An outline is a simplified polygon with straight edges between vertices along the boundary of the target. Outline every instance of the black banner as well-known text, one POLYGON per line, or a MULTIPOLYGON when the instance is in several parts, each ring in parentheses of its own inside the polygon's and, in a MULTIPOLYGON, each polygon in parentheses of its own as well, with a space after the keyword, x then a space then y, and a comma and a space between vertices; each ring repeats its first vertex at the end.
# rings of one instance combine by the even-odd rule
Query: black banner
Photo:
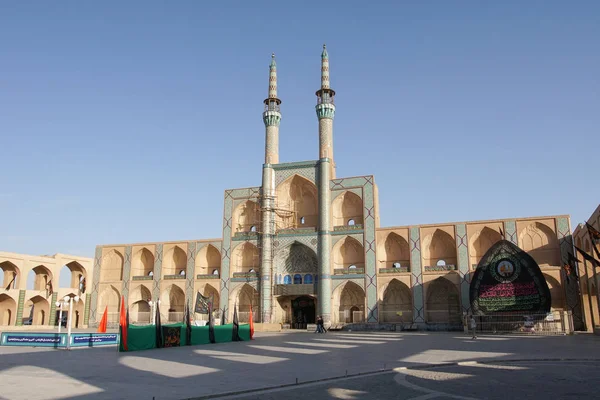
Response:
POLYGON ((195 306, 194 311, 195 313, 204 314, 208 314, 209 312, 209 308, 212 309, 212 306, 213 300, 211 297, 207 297, 203 296, 200 292, 197 292, 197 294, 195 306))
POLYGON ((176 347, 180 346, 181 337, 181 328, 177 326, 178 327, 171 327, 163 326, 164 347, 176 347))

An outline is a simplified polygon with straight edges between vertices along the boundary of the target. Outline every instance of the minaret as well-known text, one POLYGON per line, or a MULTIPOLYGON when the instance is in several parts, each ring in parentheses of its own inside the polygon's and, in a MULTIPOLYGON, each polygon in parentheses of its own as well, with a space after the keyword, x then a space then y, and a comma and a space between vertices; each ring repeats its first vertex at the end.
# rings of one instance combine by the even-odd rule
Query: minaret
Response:
POLYGON ((319 122, 319 159, 318 192, 319 211, 318 240, 318 264, 319 272, 318 295, 318 315, 322 316, 325 323, 330 324, 331 320, 331 271, 330 264, 331 238, 330 234, 331 224, 330 220, 331 204, 330 180, 334 178, 333 143, 333 121, 335 113, 334 97, 336 92, 330 88, 329 73, 329 61, 326 47, 324 44, 321 59, 321 89, 316 92, 317 100, 316 111, 319 122))
POLYGON ((265 162, 263 166, 262 187, 262 200, 261 204, 262 212, 262 227, 260 239, 261 243, 260 262, 260 288, 261 322, 270 323, 272 315, 272 267, 273 239, 275 232, 275 203, 275 176, 273 165, 279 162, 279 127, 281 118, 280 109, 281 100, 277 98, 277 75, 275 57, 273 53, 269 69, 269 86, 268 97, 264 101, 265 107, 263 118, 266 130, 265 149, 265 162))

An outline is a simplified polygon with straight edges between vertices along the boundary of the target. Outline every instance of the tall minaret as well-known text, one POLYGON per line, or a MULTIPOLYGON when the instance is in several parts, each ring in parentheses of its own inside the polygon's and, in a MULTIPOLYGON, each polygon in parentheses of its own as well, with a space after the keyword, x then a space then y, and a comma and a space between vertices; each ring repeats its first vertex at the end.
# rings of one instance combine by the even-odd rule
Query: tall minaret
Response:
POLYGON ((331 241, 330 230, 332 229, 330 220, 331 204, 330 180, 335 177, 333 155, 333 121, 335 113, 334 97, 336 92, 330 88, 329 73, 329 60, 325 44, 321 57, 321 89, 316 92, 317 100, 316 111, 319 122, 319 179, 318 196, 319 206, 318 245, 318 264, 319 272, 318 295, 318 314, 322 316, 325 322, 329 324, 331 320, 331 274, 330 263, 331 241))
POLYGON ((275 176, 273 165, 279 162, 279 127, 281 118, 280 109, 281 100, 277 98, 277 77, 275 57, 273 53, 270 65, 268 98, 264 100, 265 108, 263 115, 263 119, 266 129, 265 152, 265 162, 263 166, 262 187, 262 228, 261 232, 260 273, 261 277, 260 282, 261 322, 270 323, 272 315, 272 267, 273 239, 275 232, 275 176))

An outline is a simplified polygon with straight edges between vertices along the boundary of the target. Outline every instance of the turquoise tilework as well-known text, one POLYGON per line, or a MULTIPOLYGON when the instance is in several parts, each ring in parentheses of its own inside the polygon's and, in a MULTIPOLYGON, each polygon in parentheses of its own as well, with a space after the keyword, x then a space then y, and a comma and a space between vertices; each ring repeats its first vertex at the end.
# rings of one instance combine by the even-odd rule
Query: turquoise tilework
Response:
POLYGON ((469 290, 470 286, 470 270, 469 266, 468 243, 466 224, 459 224, 455 226, 456 246, 457 246, 458 266, 458 270, 461 280, 460 286, 461 298, 461 303, 463 312, 468 312, 470 309, 469 290))
POLYGON ((518 246, 518 239, 516 229, 516 222, 513 220, 507 220, 509 221, 504 221, 504 225, 505 239, 518 246))
POLYGON ((162 271, 163 249, 163 245, 162 243, 156 244, 155 248, 154 261, 153 284, 153 288, 152 292, 153 300, 155 301, 160 298, 160 283, 162 271))
POLYGON ((409 247, 410 245, 411 261, 412 290, 413 302, 413 321, 419 323, 425 322, 424 317, 424 309, 422 269, 421 259, 420 238, 420 227, 411 227, 409 236, 410 240, 409 247))
POLYGON ((196 242, 188 242, 187 251, 186 281, 185 289, 186 300, 186 304, 191 305, 193 304, 195 271, 195 258, 197 253, 196 250, 196 242))
POLYGON ((132 253, 132 246, 127 246, 124 253, 123 274, 123 279, 121 293, 124 297, 126 301, 125 304, 128 304, 127 299, 128 299, 129 287, 131 269, 132 253))
POLYGON ((97 322, 96 315, 97 308, 98 292, 100 277, 101 267, 102 251, 102 247, 97 246, 95 250, 94 264, 91 294, 90 324, 94 324, 97 322))

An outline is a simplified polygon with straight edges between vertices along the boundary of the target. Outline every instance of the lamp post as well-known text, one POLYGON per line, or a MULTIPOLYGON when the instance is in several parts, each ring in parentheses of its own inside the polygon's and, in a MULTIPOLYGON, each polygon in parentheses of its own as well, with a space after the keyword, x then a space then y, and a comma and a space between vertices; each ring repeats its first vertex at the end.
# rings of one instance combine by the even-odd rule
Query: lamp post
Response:
POLYGON ((70 345, 72 318, 73 302, 78 303, 79 301, 79 296, 75 296, 73 297, 69 296, 65 296, 64 300, 63 298, 65 304, 67 303, 69 304, 69 308, 67 324, 67 349, 70 350, 70 345))
POLYGON ((160 303, 160 300, 153 301, 151 300, 147 302, 150 306, 151 310, 151 316, 150 321, 152 325, 155 325, 156 321, 155 322, 156 316, 155 307, 158 307, 160 303))
POLYGON ((62 322, 63 304, 63 302, 61 301, 56 301, 55 305, 58 307, 59 307, 59 313, 58 330, 59 335, 61 331, 62 322))

